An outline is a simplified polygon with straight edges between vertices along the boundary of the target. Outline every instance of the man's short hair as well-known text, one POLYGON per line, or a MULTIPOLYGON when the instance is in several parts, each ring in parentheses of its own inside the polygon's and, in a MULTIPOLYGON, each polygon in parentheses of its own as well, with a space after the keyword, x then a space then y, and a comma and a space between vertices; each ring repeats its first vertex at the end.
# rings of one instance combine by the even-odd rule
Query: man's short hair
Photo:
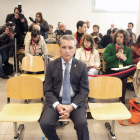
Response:
POLYGON ((18 7, 16 7, 14 9, 14 14, 16 9, 17 10, 19 11, 18 7))
POLYGON ((93 29, 95 27, 97 27, 99 31, 100 27, 97 25, 93 25, 93 29))
POLYGON ((53 30, 53 25, 49 24, 49 27, 52 27, 53 30))
POLYGON ((117 42, 116 43, 116 38, 118 33, 122 33, 124 36, 123 46, 124 45, 126 45, 128 43, 129 39, 129 33, 126 31, 121 29, 121 30, 116 31, 116 32, 113 39, 113 43, 116 44, 117 42))
POLYGON ((134 24, 131 22, 127 23, 132 25, 132 27, 134 27, 134 24))
POLYGON ((119 29, 116 28, 115 28, 111 31, 113 34, 119 29))
POLYGON ((60 40, 60 44, 58 45, 61 45, 61 41, 64 39, 65 40, 69 40, 67 41, 73 40, 74 41, 74 45, 76 48, 76 40, 74 36, 70 35, 65 35, 61 37, 60 40))
POLYGON ((82 28, 83 24, 87 24, 83 21, 78 21, 76 27, 77 25, 77 31, 79 28, 80 25, 82 28))
POLYGON ((14 25, 16 24, 11 21, 10 21, 6 23, 6 26, 8 27, 11 26, 9 27, 16 26, 14 25))

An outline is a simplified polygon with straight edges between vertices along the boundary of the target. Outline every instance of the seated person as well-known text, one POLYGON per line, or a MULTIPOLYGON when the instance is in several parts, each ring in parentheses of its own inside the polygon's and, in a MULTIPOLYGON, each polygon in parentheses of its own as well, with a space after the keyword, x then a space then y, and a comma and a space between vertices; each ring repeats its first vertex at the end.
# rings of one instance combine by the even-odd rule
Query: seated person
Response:
POLYGON ((100 38, 101 40, 103 36, 100 32, 99 34, 99 26, 97 25, 93 25, 93 33, 90 34, 94 37, 95 36, 101 37, 100 38))
MULTIPOLYGON (((113 43, 108 45, 107 46, 103 55, 103 59, 106 63, 106 65, 105 69, 107 74, 112 74, 117 72, 119 71, 115 71, 110 68, 117 68, 130 65, 132 64, 132 60, 131 51, 129 47, 127 46, 126 45, 127 42, 129 38, 129 36, 127 32, 123 30, 118 30, 114 36, 113 43)), ((125 104, 126 84, 127 86, 127 77, 134 73, 134 71, 128 71, 130 72, 125 72, 122 74, 115 76, 121 79, 123 84, 122 89, 122 97, 120 97, 120 101, 125 104)), ((125 68, 124 72, 126 70, 125 68)))
POLYGON ((117 30, 117 28, 114 28, 111 32, 111 34, 109 35, 104 35, 100 42, 99 41, 98 47, 99 49, 106 48, 107 45, 113 42, 113 38, 115 33, 117 30))
POLYGON ((86 112, 86 105, 85 101, 88 96, 89 90, 89 85, 88 81, 87 68, 86 64, 72 57, 75 53, 76 49, 76 42, 75 38, 71 35, 65 35, 61 37, 60 42, 60 49, 61 57, 53 61, 52 61, 48 64, 44 86, 44 94, 46 98, 46 102, 45 102, 41 117, 39 121, 42 130, 44 134, 48 140, 59 140, 57 133, 56 135, 55 125, 57 121, 61 118, 65 118, 70 117, 74 124, 74 127, 77 132, 77 134, 78 140, 89 140, 89 134, 87 125, 86 112))
MULTIPOLYGON (((36 29, 37 30, 41 31, 40 30, 40 26, 37 24, 33 24, 35 23, 31 24, 31 25, 28 32, 26 34, 24 41, 24 43, 25 47, 27 43, 28 45, 28 41, 29 43, 31 39, 31 32, 36 29)), ((40 38, 43 42, 44 41, 44 37, 41 35, 40 34, 40 38)))
POLYGON ((48 54, 48 51, 45 41, 41 40, 40 37, 40 31, 38 30, 33 30, 31 33, 31 38, 30 43, 29 41, 27 45, 26 43, 25 50, 25 56, 43 56, 44 54, 48 54))
POLYGON ((92 32, 91 21, 90 20, 86 20, 87 29, 86 33, 89 34, 93 33, 92 32))
POLYGON ((131 47, 132 56, 133 62, 133 64, 137 64, 140 60, 140 34, 135 44, 133 44, 135 45, 131 47))
POLYGON ((73 33, 73 35, 76 39, 77 43, 76 47, 79 48, 81 47, 83 38, 86 33, 87 29, 86 24, 84 21, 78 21, 76 27, 77 25, 77 32, 75 33, 73 33))
MULTIPOLYGON (((90 35, 85 35, 83 39, 82 46, 82 48, 77 49, 76 53, 75 58, 85 63, 86 63, 88 70, 88 74, 93 75, 98 75, 98 72, 97 68, 99 68, 100 64, 100 60, 98 51, 94 48, 94 41, 92 36, 90 35)), ((94 103, 95 101, 95 99, 93 98, 88 98, 88 101, 94 103)), ((89 76, 88 79, 90 80, 92 77, 89 76)))
POLYGON ((107 30, 107 35, 110 35, 112 30, 114 29, 114 24, 111 24, 111 28, 107 30))
POLYGON ((98 45, 100 40, 101 39, 97 36, 92 37, 94 38, 94 43, 95 41, 94 46, 95 47, 93 48, 98 49, 98 45))
POLYGON ((50 29, 47 33, 48 33, 48 36, 49 44, 56 44, 56 35, 57 34, 53 33, 53 27, 50 23, 49 25, 50 29))
POLYGON ((59 30, 60 32, 60 23, 62 22, 58 22, 57 26, 58 24, 58 26, 54 32, 56 35, 56 37, 59 30))
POLYGON ((72 31, 71 30, 67 30, 66 27, 67 26, 63 23, 60 23, 60 31, 57 32, 57 36, 58 44, 60 39, 63 35, 72 35, 72 31))
POLYGON ((85 35, 83 39, 82 46, 82 48, 77 49, 75 56, 75 58, 85 63, 86 63, 88 70, 88 74, 93 75, 97 75, 98 73, 97 67, 98 69, 100 65, 100 60, 98 51, 94 48, 94 41, 92 36, 90 35, 85 35))

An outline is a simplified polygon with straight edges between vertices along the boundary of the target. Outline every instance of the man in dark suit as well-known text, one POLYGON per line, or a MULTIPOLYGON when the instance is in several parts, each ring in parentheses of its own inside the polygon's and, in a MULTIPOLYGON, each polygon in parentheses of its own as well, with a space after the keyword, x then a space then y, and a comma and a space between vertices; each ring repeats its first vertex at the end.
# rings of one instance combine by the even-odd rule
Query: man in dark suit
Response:
POLYGON ((77 132, 78 140, 89 140, 89 134, 87 125, 86 114, 86 106, 85 101, 88 95, 89 91, 87 69, 86 64, 72 57, 75 53, 76 47, 76 39, 71 35, 64 35, 60 40, 60 49, 61 57, 53 61, 48 64, 44 86, 44 93, 46 98, 46 102, 39 122, 42 130, 45 135, 48 139, 49 140, 59 140, 59 139, 56 133, 55 126, 56 122, 61 118, 65 118, 70 117, 74 124, 74 127, 77 132))

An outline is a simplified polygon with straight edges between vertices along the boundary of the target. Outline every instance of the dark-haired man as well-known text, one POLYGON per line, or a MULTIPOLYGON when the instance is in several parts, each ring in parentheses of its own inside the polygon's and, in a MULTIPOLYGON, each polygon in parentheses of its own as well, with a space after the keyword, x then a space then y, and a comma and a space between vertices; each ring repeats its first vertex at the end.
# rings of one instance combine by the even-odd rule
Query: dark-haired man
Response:
MULTIPOLYGON (((128 29, 131 29, 131 32, 132 30, 134 26, 135 25, 131 22, 129 22, 128 25, 128 29)), ((133 43, 137 42, 136 41, 136 34, 132 32, 132 39, 133 43)))
MULTIPOLYGON (((129 38, 128 33, 126 31, 122 30, 118 30, 114 36, 113 41, 114 42, 108 45, 107 46, 103 55, 103 59, 106 63, 106 68, 105 66, 106 72, 107 74, 111 74, 119 72, 117 71, 112 70, 112 68, 123 68, 123 66, 127 66, 132 64, 132 62, 133 62, 130 48, 127 46, 126 45, 129 38)), ((135 70, 129 71, 128 71, 118 75, 115 75, 115 77, 117 77, 121 79, 122 81, 122 97, 120 97, 120 101, 125 104, 125 95, 126 91, 127 77, 134 73, 135 70)), ((122 69, 121 71, 123 71, 122 69)))
POLYGON ((15 23, 16 24, 15 31, 16 35, 15 33, 15 38, 17 38, 18 49, 20 49, 24 43, 24 37, 23 37, 26 33, 28 30, 28 24, 26 19, 25 16, 20 13, 18 7, 15 7, 14 9, 14 13, 12 14, 8 14, 6 18, 6 23, 9 21, 11 21, 15 23))
POLYGON ((80 48, 81 44, 82 46, 82 42, 85 32, 87 31, 87 27, 85 22, 83 21, 78 21, 77 24, 77 32, 72 35, 76 38, 77 43, 76 47, 79 48, 80 48))
POLYGON ((104 35, 100 42, 99 41, 98 47, 99 49, 106 48, 107 45, 111 43, 112 43, 113 38, 115 33, 117 29, 118 28, 114 28, 111 32, 111 34, 109 35, 104 35))

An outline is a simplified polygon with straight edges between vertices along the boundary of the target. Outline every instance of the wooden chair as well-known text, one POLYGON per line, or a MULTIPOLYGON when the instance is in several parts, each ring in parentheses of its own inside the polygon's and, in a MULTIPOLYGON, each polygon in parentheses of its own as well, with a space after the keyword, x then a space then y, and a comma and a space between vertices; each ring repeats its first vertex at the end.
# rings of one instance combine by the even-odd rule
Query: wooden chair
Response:
MULTIPOLYGON (((21 65, 22 69, 22 70, 32 72, 37 72, 44 71, 44 62, 42 58, 43 57, 37 56, 27 56, 23 58, 22 63, 22 67, 21 65)), ((22 74, 19 76, 30 76, 38 78, 42 80, 43 82, 45 78, 44 74, 22 74)))
MULTIPOLYGON (((21 132, 24 128, 24 124, 20 124, 18 130, 17 127, 17 122, 35 122, 39 120, 42 110, 43 105, 42 104, 42 103, 23 104, 16 103, 9 103, 11 104, 6 104, 3 108, 0 113, 0 122, 13 122, 14 132, 14 139, 18 140, 19 136, 21 132)), ((17 76, 19 77, 14 77, 10 78, 7 82, 7 93, 8 103, 10 102, 10 98, 21 99, 31 99, 42 98, 43 96, 43 84, 41 80, 37 78, 33 77, 23 76, 25 77, 17 76)))
POLYGON ((61 56, 60 53, 60 48, 58 44, 47 44, 47 46, 49 54, 50 55, 54 57, 60 57, 61 56))
MULTIPOLYGON (((112 120, 112 128, 109 123, 105 123, 106 128, 109 130, 109 135, 112 140, 116 140, 115 131, 115 124, 116 120, 123 120, 132 118, 130 113, 125 106, 125 105, 120 102, 116 102, 118 103, 89 103, 89 107, 92 117, 97 120, 112 120)), ((89 87, 90 91, 88 97, 102 99, 107 99, 118 98, 122 96, 122 83, 120 79, 115 77, 111 77, 103 76, 104 77, 99 77, 93 78, 89 80, 89 87)))
POLYGON ((98 49, 98 53, 102 53, 103 54, 105 50, 106 49, 98 49))

